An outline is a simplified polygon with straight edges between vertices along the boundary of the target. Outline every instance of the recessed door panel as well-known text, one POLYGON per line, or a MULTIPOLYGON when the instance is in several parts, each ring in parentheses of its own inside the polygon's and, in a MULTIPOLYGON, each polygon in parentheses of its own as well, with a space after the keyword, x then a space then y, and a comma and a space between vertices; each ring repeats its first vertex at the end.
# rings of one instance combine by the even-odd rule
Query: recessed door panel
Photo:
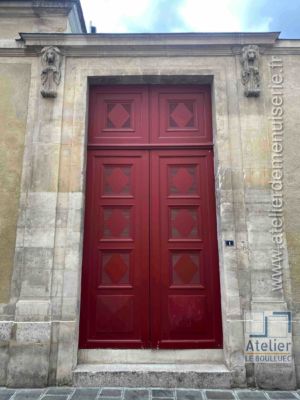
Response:
POLYGON ((89 143, 108 144, 147 143, 149 140, 148 115, 148 91, 142 86, 127 86, 105 87, 94 87, 91 89, 90 100, 89 131, 89 143))
POLYGON ((151 133, 151 142, 156 143, 167 143, 171 145, 178 143, 186 144, 187 143, 207 143, 211 142, 211 126, 210 103, 210 88, 206 86, 197 87, 193 86, 156 86, 151 91, 151 107, 152 117, 150 121, 151 133))

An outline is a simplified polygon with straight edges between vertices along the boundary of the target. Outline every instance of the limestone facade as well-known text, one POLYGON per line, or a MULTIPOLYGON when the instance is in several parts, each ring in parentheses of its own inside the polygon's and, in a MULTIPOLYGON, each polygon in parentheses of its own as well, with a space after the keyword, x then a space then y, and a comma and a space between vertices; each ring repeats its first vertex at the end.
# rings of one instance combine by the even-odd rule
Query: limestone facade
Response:
MULTIPOLYGON (((0 169, 0 386, 36 386, 72 384, 74 370, 80 362, 97 362, 98 355, 79 353, 78 341, 85 187, 85 169, 89 86, 97 83, 126 84, 133 83, 210 84, 212 97, 219 256, 224 344, 221 354, 201 352, 198 364, 211 359, 229 371, 231 386, 258 386, 264 388, 294 389, 300 382, 300 216, 298 211, 300 199, 299 149, 300 143, 300 40, 280 40, 277 33, 203 34, 86 34, 82 18, 80 4, 76 1, 37 1, 0 2, 0 116, 0 169), (245 364, 244 311, 256 311, 292 311, 293 361, 287 364, 245 364), (283 142, 284 239, 283 248, 283 290, 272 290, 272 219, 269 215, 272 202, 272 140, 274 129, 273 109, 280 100, 274 100, 276 96, 282 100, 283 142), (44 67, 41 51, 53 47, 59 51, 61 58, 58 68, 61 79, 53 83, 56 96, 44 96, 41 75, 44 67), (226 247, 225 240, 234 240, 234 247, 226 247), (283 86, 275 94, 274 84, 283 86), (251 58, 251 51, 255 52, 255 63, 251 58)), ((183 357, 179 352, 169 352, 166 356, 156 355, 180 368, 183 357)), ((144 353, 146 363, 154 356, 144 353)), ((115 356, 127 362, 124 353, 115 356)))

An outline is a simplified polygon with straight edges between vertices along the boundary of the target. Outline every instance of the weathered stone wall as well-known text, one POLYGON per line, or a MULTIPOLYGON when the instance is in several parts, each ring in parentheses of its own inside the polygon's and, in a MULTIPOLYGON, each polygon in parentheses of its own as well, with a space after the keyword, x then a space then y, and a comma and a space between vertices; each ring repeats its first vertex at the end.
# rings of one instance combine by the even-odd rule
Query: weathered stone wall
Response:
POLYGON ((261 92, 259 97, 246 97, 241 80, 240 45, 236 51, 227 48, 222 56, 213 54, 214 50, 205 48, 210 54, 181 54, 178 49, 175 56, 166 56, 164 46, 155 48, 156 56, 144 50, 144 54, 127 54, 123 47, 127 42, 134 53, 134 47, 128 38, 123 37, 119 56, 108 54, 113 50, 109 45, 102 54, 97 46, 83 54, 89 43, 89 37, 64 39, 50 43, 44 36, 38 44, 22 44, 31 57, 3 58, 0 67, 0 90, 5 94, 3 123, 0 127, 1 136, 6 150, 0 157, 0 161, 5 163, 0 175, 3 204, 0 209, 0 223, 6 217, 4 226, 10 233, 4 233, 4 243, 10 237, 10 250, 4 249, 8 263, 0 272, 4 271, 4 280, 0 280, 2 301, 10 304, 10 315, 1 314, 0 335, 0 385, 42 386, 48 384, 67 384, 72 382, 72 373, 77 363, 81 268, 84 209, 86 148, 89 78, 99 82, 140 83, 211 83, 212 91, 215 168, 224 348, 223 360, 231 372, 232 385, 256 385, 269 388, 292 388, 296 385, 294 365, 244 365, 244 334, 243 311, 248 310, 294 310, 294 346, 296 366, 300 364, 300 325, 297 321, 300 314, 299 268, 300 220, 298 209, 300 192, 298 147, 300 122, 299 103, 300 86, 297 73, 300 69, 300 54, 288 55, 282 52, 284 84, 283 90, 285 131, 284 142, 285 233, 287 242, 283 274, 283 291, 272 292, 271 250, 272 246, 271 219, 268 215, 271 205, 271 113, 272 107, 270 87, 271 77, 270 63, 273 49, 280 53, 280 44, 276 43, 260 57, 261 92), (40 49, 50 44, 61 47, 63 58, 61 69, 62 82, 57 87, 57 98, 42 98, 40 91, 40 49), (235 240, 235 247, 225 247, 224 240, 235 240), (13 256, 14 262, 11 297, 9 291, 13 256), (15 245, 17 217, 19 222, 17 240, 15 245), (20 182, 21 165, 25 166, 20 182), (23 157, 24 134, 26 139, 23 157), (77 39, 77 48, 72 47, 77 39), (26 367, 30 363, 30 372, 26 367))
POLYGON ((15 39, 19 39, 19 33, 22 32, 65 33, 69 32, 78 33, 85 32, 86 30, 80 3, 76 0, 62 0, 53 1, 41 0, 37 1, 31 0, 24 1, 16 0, 1 0, 0 9, 0 39, 6 46, 13 42, 15 39))
POLYGON ((70 32, 70 28, 66 17, 49 17, 45 16, 41 18, 37 17, 14 18, 16 17, 8 18, 1 18, 0 29, 0 39, 19 39, 19 32, 62 32, 70 32))
POLYGON ((288 256, 292 293, 291 308, 293 312, 294 328, 294 354, 299 385, 300 383, 300 214, 299 210, 300 206, 300 157, 299 153, 300 145, 300 118, 299 114, 300 100, 300 82, 299 78, 300 66, 300 56, 283 56, 284 70, 284 118, 285 122, 284 141, 284 191, 285 201, 284 206, 285 228, 287 242, 288 256))
POLYGON ((15 249, 16 233, 20 194, 20 186, 22 170, 24 143, 26 129, 28 100, 30 80, 30 64, 17 63, 17 59, 15 63, 0 63, 0 144, 0 303, 5 303, 9 301, 10 287, 15 249))

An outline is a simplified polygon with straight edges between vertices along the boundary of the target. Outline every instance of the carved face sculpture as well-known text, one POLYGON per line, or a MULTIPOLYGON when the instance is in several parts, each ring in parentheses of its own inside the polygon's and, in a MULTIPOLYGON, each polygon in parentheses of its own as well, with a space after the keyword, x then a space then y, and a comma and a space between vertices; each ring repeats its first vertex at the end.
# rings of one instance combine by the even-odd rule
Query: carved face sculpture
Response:
POLYGON ((253 62, 254 61, 256 57, 256 53, 255 49, 251 48, 248 51, 247 58, 248 56, 248 60, 253 62))
POLYGON ((41 73, 42 88, 41 93, 43 97, 56 97, 57 93, 56 90, 56 86, 58 86, 60 82, 61 77, 61 73, 60 69, 61 65, 61 52, 57 47, 49 46, 48 47, 44 47, 41 51, 42 56, 41 61, 43 67, 41 73))
POLYGON ((46 54, 46 57, 47 63, 53 65, 55 63, 56 55, 54 50, 50 49, 49 49, 46 54))

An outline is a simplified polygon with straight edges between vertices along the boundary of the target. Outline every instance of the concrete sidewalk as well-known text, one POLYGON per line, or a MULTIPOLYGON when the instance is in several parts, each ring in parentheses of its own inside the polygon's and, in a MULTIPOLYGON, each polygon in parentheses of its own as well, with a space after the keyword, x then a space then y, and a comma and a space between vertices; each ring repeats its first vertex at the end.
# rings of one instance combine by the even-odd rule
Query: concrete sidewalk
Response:
POLYGON ((16 389, 0 388, 0 400, 257 400, 290 400, 295 399, 300 400, 300 391, 265 391, 244 389, 226 390, 207 390, 183 389, 177 388, 175 389, 152 388, 126 388, 122 387, 116 388, 100 388, 102 387, 90 388, 60 387, 51 387, 42 389, 16 389))

